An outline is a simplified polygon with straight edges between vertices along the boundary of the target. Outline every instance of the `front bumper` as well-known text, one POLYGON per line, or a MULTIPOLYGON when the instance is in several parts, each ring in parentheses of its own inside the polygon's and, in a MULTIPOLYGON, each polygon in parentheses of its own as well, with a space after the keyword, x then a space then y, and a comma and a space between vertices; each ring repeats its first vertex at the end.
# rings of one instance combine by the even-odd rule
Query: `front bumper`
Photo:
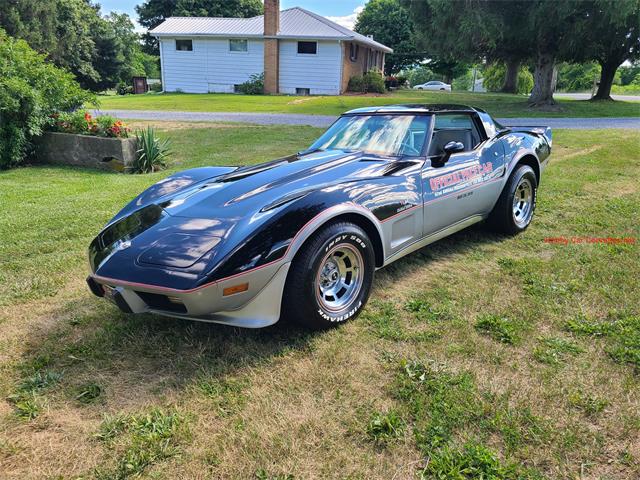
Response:
POLYGON ((90 290, 97 296, 106 298, 115 304, 125 313, 153 313, 172 317, 224 324, 249 328, 259 328, 274 324, 279 320, 282 297, 290 262, 277 262, 254 270, 209 284, 193 290, 176 290, 90 275, 87 280, 90 290), (225 295, 225 289, 247 283, 246 291, 225 295))

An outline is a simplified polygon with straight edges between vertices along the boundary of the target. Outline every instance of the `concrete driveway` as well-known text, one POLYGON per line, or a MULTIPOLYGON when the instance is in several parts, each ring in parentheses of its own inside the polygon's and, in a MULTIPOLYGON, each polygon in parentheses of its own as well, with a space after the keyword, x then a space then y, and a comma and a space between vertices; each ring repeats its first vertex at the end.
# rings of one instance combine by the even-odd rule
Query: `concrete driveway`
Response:
MULTIPOLYGON (((330 125, 337 117, 332 116, 297 114, 283 114, 232 112, 198 112, 131 110, 100 110, 93 112, 97 115, 109 115, 120 118, 142 120, 235 122, 268 125, 282 124, 291 125, 306 125, 325 128, 330 125)), ((520 126, 548 126, 552 128, 581 129, 601 129, 618 128, 640 129, 640 117, 631 117, 627 118, 498 118, 497 120, 505 125, 520 126)))

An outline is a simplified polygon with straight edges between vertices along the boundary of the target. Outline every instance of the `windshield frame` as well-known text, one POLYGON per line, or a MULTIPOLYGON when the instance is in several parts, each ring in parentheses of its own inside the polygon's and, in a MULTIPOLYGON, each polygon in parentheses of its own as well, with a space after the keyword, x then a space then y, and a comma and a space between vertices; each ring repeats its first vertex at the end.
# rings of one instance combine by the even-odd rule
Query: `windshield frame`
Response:
POLYGON ((427 127, 425 133, 425 138, 419 155, 403 154, 386 154, 379 152, 375 152, 363 150, 353 150, 365 153, 368 155, 374 155, 379 157, 397 160, 411 158, 426 158, 426 154, 433 130, 434 120, 434 114, 431 112, 413 112, 409 111, 403 112, 382 112, 357 112, 344 114, 337 118, 311 145, 308 149, 304 150, 301 154, 310 153, 314 151, 329 151, 331 150, 342 151, 342 149, 325 149, 314 147, 324 135, 340 121, 344 118, 359 117, 389 116, 396 117, 404 116, 421 117, 429 117, 427 127))

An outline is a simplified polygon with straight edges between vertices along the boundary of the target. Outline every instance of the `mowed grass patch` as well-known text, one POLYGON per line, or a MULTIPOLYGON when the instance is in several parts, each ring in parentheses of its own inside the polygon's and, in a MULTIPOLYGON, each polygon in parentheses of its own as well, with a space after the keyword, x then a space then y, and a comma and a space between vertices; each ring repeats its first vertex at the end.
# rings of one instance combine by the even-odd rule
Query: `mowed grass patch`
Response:
POLYGON ((430 246, 378 271, 371 301, 360 318, 335 330, 313 334, 282 323, 256 332, 145 315, 130 317, 91 295, 84 286, 86 245, 104 222, 141 189, 177 169, 210 164, 242 164, 281 156, 305 147, 319 131, 308 127, 177 128, 174 124, 158 130, 173 139, 176 155, 169 171, 147 176, 108 175, 93 171, 34 166, 0 173, 0 201, 13 207, 0 210, 0 294, 0 478, 395 478, 635 478, 640 467, 640 386, 634 357, 640 287, 638 244, 548 243, 549 237, 638 237, 640 153, 635 131, 554 131, 554 153, 540 189, 536 216, 530 229, 515 238, 497 236, 478 225, 430 246), (475 326, 483 318, 506 319, 515 327, 516 342, 505 344, 475 326), (10 396, 22 394, 27 401, 22 415, 10 396))
POLYGON ((640 116, 640 102, 625 101, 605 102, 594 102, 586 100, 556 99, 558 105, 553 109, 533 109, 528 107, 526 96, 507 94, 459 92, 430 92, 411 90, 400 90, 393 93, 385 94, 299 97, 279 95, 198 94, 174 93, 99 97, 100 107, 104 109, 160 110, 177 111, 288 113, 322 115, 338 115, 355 108, 403 103, 438 103, 472 105, 486 110, 497 117, 631 117, 640 116))

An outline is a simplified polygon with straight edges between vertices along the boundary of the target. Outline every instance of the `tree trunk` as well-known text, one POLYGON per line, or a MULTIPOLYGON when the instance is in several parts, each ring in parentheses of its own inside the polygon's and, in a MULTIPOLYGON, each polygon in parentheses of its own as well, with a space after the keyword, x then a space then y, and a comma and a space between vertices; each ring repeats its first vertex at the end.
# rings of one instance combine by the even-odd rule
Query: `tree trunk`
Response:
POLYGON ((518 74, 520 65, 520 61, 515 59, 510 59, 505 63, 506 69, 505 76, 503 85, 501 91, 505 93, 517 93, 517 86, 518 74))
POLYGON ((530 106, 537 106, 556 105, 553 97, 553 93, 555 85, 555 71, 554 66, 556 57, 552 54, 539 52, 537 58, 534 74, 534 86, 529 99, 530 106))
POLYGON ((600 80, 598 88, 596 95, 591 100, 612 100, 610 95, 613 82, 617 69, 619 65, 609 62, 601 63, 601 73, 600 80))

